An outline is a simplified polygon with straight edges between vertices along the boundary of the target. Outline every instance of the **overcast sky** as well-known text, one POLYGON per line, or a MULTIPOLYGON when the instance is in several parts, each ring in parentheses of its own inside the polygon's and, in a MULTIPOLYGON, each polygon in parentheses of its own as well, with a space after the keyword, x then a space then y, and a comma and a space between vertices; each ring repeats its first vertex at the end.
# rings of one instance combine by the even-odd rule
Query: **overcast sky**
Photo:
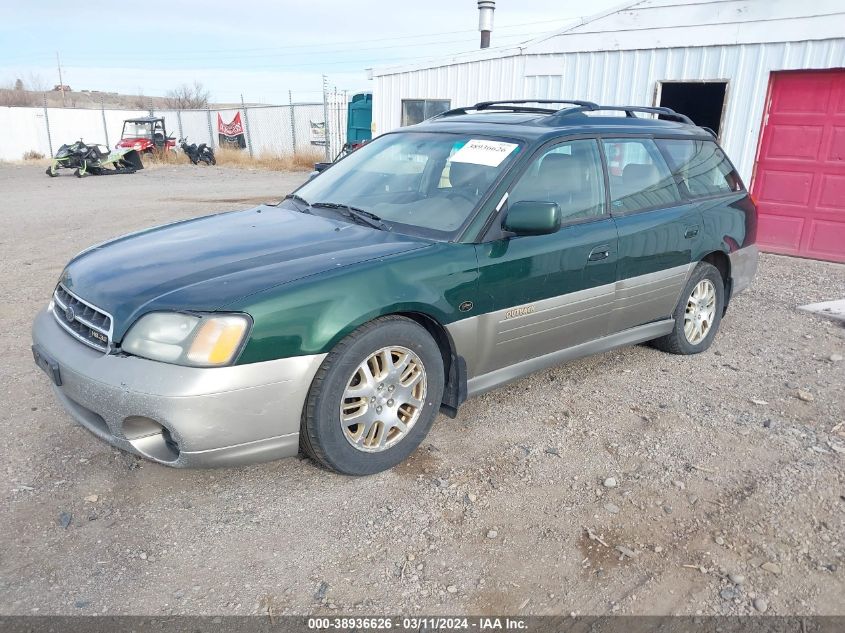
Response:
MULTIPOLYGON (((477 0, 334 0, 314 1, 266 0, 143 1, 85 0, 78 2, 42 0, 7 4, 0 25, 0 85, 10 85, 19 76, 26 82, 38 77, 47 88, 57 84, 56 51, 61 55, 64 82, 75 90, 90 89, 159 96, 181 83, 200 81, 211 91, 212 102, 233 102, 243 96, 247 102, 286 102, 291 89, 296 101, 319 98, 322 73, 328 76, 330 87, 352 91, 371 90, 365 68, 401 64, 478 48, 477 0)), ((497 0, 492 45, 512 45, 565 26, 569 21, 616 6, 621 0, 497 0)))

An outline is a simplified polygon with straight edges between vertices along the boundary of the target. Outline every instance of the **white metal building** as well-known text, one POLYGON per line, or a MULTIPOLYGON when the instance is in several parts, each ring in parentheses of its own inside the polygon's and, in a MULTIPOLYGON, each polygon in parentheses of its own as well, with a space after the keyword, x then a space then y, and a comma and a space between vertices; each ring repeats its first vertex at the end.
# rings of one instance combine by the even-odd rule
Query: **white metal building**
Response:
POLYGON ((845 262, 845 0, 639 0, 582 20, 561 30, 514 47, 484 50, 417 64, 372 70, 375 133, 385 132, 451 107, 507 98, 584 99, 606 104, 665 105, 691 116, 697 122, 717 130, 721 142, 760 204, 761 222, 758 241, 769 250, 845 262))

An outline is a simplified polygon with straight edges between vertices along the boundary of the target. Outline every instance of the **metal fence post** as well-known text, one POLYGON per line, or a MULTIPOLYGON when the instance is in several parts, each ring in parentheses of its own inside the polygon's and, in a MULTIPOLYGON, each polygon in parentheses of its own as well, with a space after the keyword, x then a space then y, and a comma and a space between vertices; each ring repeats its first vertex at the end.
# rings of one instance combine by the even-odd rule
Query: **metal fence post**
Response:
POLYGON ((107 148, 110 148, 109 138, 106 118, 104 104, 104 97, 105 96, 101 95, 101 113, 103 124, 105 139, 105 141, 107 148))
POLYGON ((210 106, 206 106, 207 119, 209 138, 209 146, 214 148, 214 143, 212 127, 212 122, 210 110, 210 106))
POLYGON ((298 154, 297 153, 296 125, 295 122, 295 111, 293 102, 292 97, 292 91, 289 90, 289 108, 290 122, 292 142, 292 150, 294 155, 298 154))
POLYGON ((184 139, 183 129, 182 124, 181 110, 176 110, 178 128, 179 130, 179 136, 180 140, 184 139))
POLYGON ((48 144, 51 159, 54 155, 53 148, 52 144, 47 103, 46 93, 43 93, 43 105, 48 144))
POLYGON ((337 124, 336 127, 337 147, 341 148, 345 144, 344 133, 343 114, 340 99, 341 91, 340 93, 335 86, 334 93, 334 100, 336 112, 336 120, 337 124))
POLYGON ((148 97, 148 110, 150 117, 154 116, 154 109, 152 97, 148 97))
POLYGON ((244 101, 242 93, 241 95, 242 109, 244 113, 244 128, 246 139, 247 147, 249 152, 250 158, 253 158, 253 147, 250 133, 249 124, 248 111, 246 107, 244 101))
POLYGON ((323 102, 324 124, 325 154, 325 159, 327 162, 331 160, 330 135, 330 130, 328 108, 328 87, 326 75, 323 75, 323 102))

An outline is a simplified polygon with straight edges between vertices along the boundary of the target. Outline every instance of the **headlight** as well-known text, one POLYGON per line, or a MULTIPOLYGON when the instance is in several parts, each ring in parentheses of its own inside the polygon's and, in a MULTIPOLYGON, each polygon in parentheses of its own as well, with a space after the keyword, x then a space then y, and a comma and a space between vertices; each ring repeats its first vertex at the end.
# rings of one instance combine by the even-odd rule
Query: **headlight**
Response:
POLYGON ((137 321, 128 332, 121 346, 123 351, 149 359, 182 365, 208 367, 227 365, 233 361, 247 335, 251 322, 247 315, 237 314, 215 315, 197 315, 161 312, 147 314, 137 321))

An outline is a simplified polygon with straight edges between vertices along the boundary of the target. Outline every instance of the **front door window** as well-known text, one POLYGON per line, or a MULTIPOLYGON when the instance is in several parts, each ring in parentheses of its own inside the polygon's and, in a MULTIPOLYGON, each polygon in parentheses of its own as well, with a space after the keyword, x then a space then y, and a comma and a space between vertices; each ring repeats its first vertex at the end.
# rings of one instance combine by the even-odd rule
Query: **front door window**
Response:
POLYGON ((534 160, 513 189, 509 197, 510 204, 520 201, 542 201, 555 202, 560 206, 563 224, 599 218, 606 214, 604 187, 600 157, 595 140, 577 140, 553 147, 534 160))

